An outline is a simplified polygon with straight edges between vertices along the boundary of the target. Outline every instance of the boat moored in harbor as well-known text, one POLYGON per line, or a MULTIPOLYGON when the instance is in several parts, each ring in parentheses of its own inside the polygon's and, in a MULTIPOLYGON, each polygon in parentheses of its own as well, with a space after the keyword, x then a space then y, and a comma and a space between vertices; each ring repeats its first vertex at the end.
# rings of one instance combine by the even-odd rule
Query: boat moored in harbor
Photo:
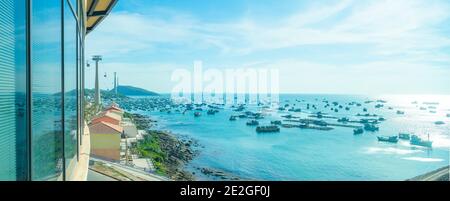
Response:
POLYGON ((207 111, 207 114, 210 115, 214 115, 220 111, 216 110, 211 109, 207 111))
POLYGON ((410 134, 406 133, 399 133, 398 137, 400 138, 398 139, 406 140, 410 140, 411 136, 410 134))
POLYGON ((280 125, 283 123, 281 121, 277 120, 275 121, 271 121, 271 124, 276 125, 280 125))
POLYGON ((364 130, 369 131, 376 132, 374 131, 379 131, 379 127, 376 126, 372 124, 366 123, 364 126, 364 130))
POLYGON ((249 121, 245 124, 248 126, 258 126, 259 124, 259 122, 255 120, 250 120, 252 121, 249 121))
POLYGON ((428 136, 428 140, 424 140, 418 136, 416 135, 412 135, 411 138, 410 143, 411 145, 415 145, 420 146, 427 147, 431 148, 432 146, 432 141, 429 140, 429 134, 428 136))
POLYGON ((242 114, 237 117, 241 118, 247 118, 247 115, 243 114, 242 114))
POLYGON ((201 115, 201 113, 199 112, 195 112, 194 115, 194 117, 200 117, 201 115))
POLYGON ((259 126, 256 128, 256 132, 261 133, 267 133, 276 132, 280 132, 280 128, 277 126, 259 126))
POLYGON ((339 119, 336 121, 343 123, 349 122, 350 120, 350 119, 346 117, 343 117, 339 119))
POLYGON ((397 143, 398 141, 398 136, 377 136, 379 142, 380 141, 384 142, 397 143))
POLYGON ((363 128, 358 128, 353 130, 355 136, 356 135, 363 134, 364 131, 363 128))
POLYGON ((281 126, 284 128, 292 128, 296 127, 296 125, 290 124, 282 124, 281 126))

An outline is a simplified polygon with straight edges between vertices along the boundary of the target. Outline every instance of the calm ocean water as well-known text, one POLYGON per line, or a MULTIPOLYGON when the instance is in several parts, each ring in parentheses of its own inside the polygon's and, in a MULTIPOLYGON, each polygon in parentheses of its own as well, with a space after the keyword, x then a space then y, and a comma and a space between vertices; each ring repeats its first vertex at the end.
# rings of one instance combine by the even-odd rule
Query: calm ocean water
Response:
MULTIPOLYGON (((235 121, 229 121, 229 117, 238 113, 227 107, 215 115, 206 115, 206 109, 201 117, 195 118, 192 111, 185 114, 154 111, 139 111, 140 113, 150 115, 155 119, 159 120, 158 128, 170 131, 179 135, 186 135, 198 140, 201 145, 199 156, 192 161, 186 168, 195 173, 199 180, 211 180, 218 179, 206 176, 197 171, 196 167, 206 167, 224 171, 245 179, 266 180, 404 180, 449 165, 450 131, 450 118, 445 116, 450 113, 450 96, 379 96, 373 97, 342 95, 280 95, 280 103, 296 104, 295 108, 302 108, 302 113, 272 110, 264 110, 254 107, 247 110, 262 112, 266 115, 265 119, 259 121, 261 125, 269 125, 271 120, 282 120, 282 116, 288 114, 305 118, 311 113, 322 112, 338 117, 348 117, 352 119, 360 119, 354 115, 364 113, 362 108, 368 108, 368 113, 381 115, 388 120, 380 124, 380 131, 372 133, 368 132, 355 136, 351 128, 336 127, 330 131, 308 130, 296 128, 281 128, 281 133, 265 134, 257 134, 254 127, 246 126, 247 119, 239 119, 235 121), (384 135, 396 135, 400 132, 406 132, 421 135, 426 138, 428 133, 433 143, 433 149, 409 145, 409 141, 400 141, 396 144, 377 141, 377 136, 384 135), (336 112, 324 107, 322 100, 336 101, 343 105, 353 101, 363 103, 362 107, 351 106, 349 111, 342 109, 336 112), (387 101, 382 108, 375 108, 375 103, 364 104, 363 101, 380 99, 387 101), (306 103, 317 105, 317 109, 306 110, 306 103), (426 105, 425 102, 439 102, 439 105, 426 105), (404 115, 397 115, 396 110, 406 111, 404 115), (445 125, 435 125, 435 121, 444 121, 445 125), (427 110, 419 109, 426 106, 427 110), (302 99, 306 102, 296 102, 302 99), (393 111, 387 108, 393 106, 393 111)), ((332 119, 324 119, 328 122, 337 122, 332 119)))

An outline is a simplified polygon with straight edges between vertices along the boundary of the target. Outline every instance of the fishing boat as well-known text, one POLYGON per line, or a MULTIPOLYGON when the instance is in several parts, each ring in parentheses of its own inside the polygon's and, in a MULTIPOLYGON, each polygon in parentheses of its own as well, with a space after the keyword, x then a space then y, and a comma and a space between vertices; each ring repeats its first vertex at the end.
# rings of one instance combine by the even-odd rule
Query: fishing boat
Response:
POLYGON ((271 121, 271 124, 276 125, 280 125, 283 123, 281 121, 277 120, 275 121, 271 121))
POLYGON ((267 133, 276 132, 280 132, 280 128, 277 126, 259 126, 256 128, 256 132, 261 133, 267 133))
POLYGON ((427 147, 431 148, 432 146, 432 141, 429 140, 429 134, 428 136, 428 140, 424 140, 418 136, 416 135, 412 135, 411 138, 410 143, 411 145, 415 145, 420 146, 427 147))
POLYGON ((398 139, 406 140, 410 140, 411 136, 410 134, 406 133, 399 133, 398 137, 400 138, 398 139))
POLYGON ((377 136, 379 142, 380 141, 384 142, 397 143, 398 141, 398 136, 377 136))
POLYGON ((379 131, 379 127, 375 126, 376 125, 366 123, 365 125, 364 123, 364 130, 369 131, 376 132, 374 131, 379 131))
POLYGON ((286 118, 288 119, 293 118, 293 116, 289 114, 290 115, 285 115, 281 117, 286 118))
POLYGON ((252 121, 249 121, 245 124, 248 126, 258 126, 259 124, 259 122, 255 120, 250 120, 252 121))
POLYGON ((364 130, 361 128, 357 128, 353 130, 354 135, 356 135, 363 134, 364 130))
POLYGON ((201 113, 199 112, 195 112, 194 115, 196 117, 200 117, 201 115, 201 113))
POLYGON ((247 115, 243 114, 242 114, 237 117, 241 118, 247 118, 247 115))
POLYGON ((297 126, 300 128, 308 128, 309 124, 307 123, 301 123, 297 126))
POLYGON ((399 115, 404 115, 406 113, 403 111, 398 110, 397 113, 399 115))
POLYGON ((292 128, 297 127, 295 125, 291 124, 282 124, 281 126, 284 128, 292 128))

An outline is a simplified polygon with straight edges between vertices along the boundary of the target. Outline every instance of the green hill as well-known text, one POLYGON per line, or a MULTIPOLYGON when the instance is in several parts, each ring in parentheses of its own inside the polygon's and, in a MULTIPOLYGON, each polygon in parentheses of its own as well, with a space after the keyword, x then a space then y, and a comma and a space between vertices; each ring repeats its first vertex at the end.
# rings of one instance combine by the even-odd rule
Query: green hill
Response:
MULTIPOLYGON (((151 91, 146 90, 141 88, 130 86, 118 86, 117 89, 118 94, 121 94, 127 96, 157 96, 160 95, 156 93, 151 91)), ((114 89, 110 91, 114 92, 114 89)))

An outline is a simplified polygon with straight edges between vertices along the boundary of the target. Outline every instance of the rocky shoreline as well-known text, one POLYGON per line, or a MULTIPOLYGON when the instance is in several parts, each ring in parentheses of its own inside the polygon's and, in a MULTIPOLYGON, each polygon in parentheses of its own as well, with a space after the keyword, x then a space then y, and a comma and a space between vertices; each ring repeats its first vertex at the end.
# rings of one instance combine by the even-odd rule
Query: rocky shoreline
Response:
POLYGON ((167 157, 165 161, 163 162, 167 169, 167 174, 171 179, 176 180, 187 181, 191 181, 195 180, 194 175, 184 169, 185 165, 190 161, 196 156, 198 155, 198 151, 193 148, 198 146, 196 141, 192 139, 180 139, 170 133, 163 131, 151 131, 152 134, 154 134, 153 137, 157 138, 160 145, 161 150, 165 153, 167 157))
POLYGON ((202 148, 198 141, 188 136, 181 136, 175 135, 168 131, 156 130, 152 130, 152 127, 158 122, 145 115, 128 113, 124 116, 131 118, 139 130, 145 130, 151 138, 156 139, 157 142, 162 153, 166 156, 162 162, 166 171, 164 172, 170 179, 178 181, 192 181, 196 180, 196 172, 215 180, 225 180, 232 181, 243 180, 240 177, 226 171, 207 167, 194 167, 195 171, 190 172, 184 167, 199 154, 199 149, 202 148))
POLYGON ((211 168, 201 167, 203 168, 197 167, 195 169, 200 172, 204 175, 208 177, 212 178, 216 180, 233 181, 238 181, 243 179, 239 177, 228 172, 222 170, 211 168))
POLYGON ((157 130, 152 130, 152 125, 157 122, 153 120, 149 117, 144 115, 136 114, 127 114, 126 116, 130 117, 136 125, 139 130, 143 130, 147 131, 149 137, 153 139, 156 143, 160 151, 165 156, 158 160, 163 166, 164 172, 169 178, 173 180, 184 181, 191 181, 195 180, 194 175, 184 169, 185 165, 190 161, 196 156, 198 155, 198 150, 196 149, 199 145, 197 141, 193 139, 186 136, 178 137, 169 132, 165 131, 157 130))

